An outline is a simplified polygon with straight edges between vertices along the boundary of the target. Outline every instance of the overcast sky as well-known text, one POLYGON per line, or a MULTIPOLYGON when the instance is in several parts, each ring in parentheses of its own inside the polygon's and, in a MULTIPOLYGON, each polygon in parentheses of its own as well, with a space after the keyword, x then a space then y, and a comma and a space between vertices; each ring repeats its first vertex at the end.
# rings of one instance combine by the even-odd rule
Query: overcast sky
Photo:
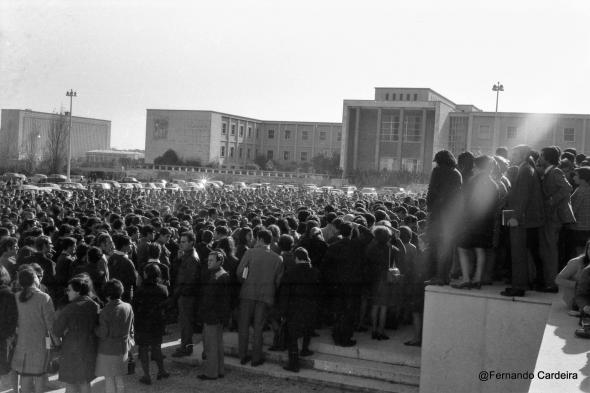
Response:
POLYGON ((342 99, 372 99, 375 86, 430 87, 458 104, 471 103, 484 110, 494 111, 495 95, 490 88, 498 80, 506 87, 500 98, 500 111, 531 112, 590 113, 590 54, 590 1, 480 1, 468 0, 396 1, 248 0, 226 1, 58 1, 0 0, 0 107, 53 112, 69 108, 65 92, 72 87, 79 95, 74 100, 74 115, 112 120, 112 147, 144 149, 146 108, 208 109, 267 120, 342 121, 342 99))

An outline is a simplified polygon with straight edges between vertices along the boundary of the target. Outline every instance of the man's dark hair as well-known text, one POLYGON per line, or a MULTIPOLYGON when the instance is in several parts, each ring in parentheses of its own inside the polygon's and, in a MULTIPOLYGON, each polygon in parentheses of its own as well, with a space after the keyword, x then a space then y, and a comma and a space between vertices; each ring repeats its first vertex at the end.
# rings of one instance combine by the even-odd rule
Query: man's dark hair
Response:
POLYGON ((558 165, 559 163, 559 151, 554 147, 545 147, 541 149, 541 154, 550 165, 558 165))
POLYGON ((190 242, 194 243, 195 241, 195 237, 194 233, 189 231, 184 231, 186 232, 182 232, 180 236, 182 239, 182 237, 186 237, 186 239, 190 242))
POLYGON ((352 232, 353 228, 352 224, 349 222, 343 222, 339 227, 339 231, 343 238, 349 238, 352 232))
POLYGON ((65 238, 61 238, 60 243, 61 241, 61 248, 62 250, 66 250, 70 248, 70 247, 74 247, 76 244, 76 239, 75 239, 71 237, 63 237, 65 238))
POLYGON ((78 277, 74 277, 68 281, 68 283, 72 288, 74 291, 78 293, 82 296, 88 295, 89 291, 90 291, 90 287, 88 282, 82 278, 78 277))
POLYGON ((503 158, 508 159, 508 150, 507 148, 502 146, 503 147, 498 147, 495 152, 495 155, 503 157, 503 158))
POLYGON ((281 251, 289 251, 293 248, 294 240, 292 236, 285 234, 284 234, 279 237, 278 244, 278 246, 281 251))
POLYGON ((451 151, 445 150, 439 150, 435 155, 433 160, 437 165, 441 166, 445 166, 450 168, 454 168, 458 165, 454 156, 451 151))
POLYGON ((132 242, 130 237, 126 235, 122 235, 118 234, 120 235, 114 235, 113 238, 113 242, 117 250, 121 251, 124 247, 129 246, 130 246, 132 242))
POLYGON ((272 234, 270 231, 265 229, 262 229, 258 231, 257 235, 257 239, 263 240, 264 244, 270 244, 272 241, 272 234))
POLYGON ((108 281, 104 284, 103 289, 104 296, 113 300, 120 299, 124 291, 123 284, 118 279, 113 279, 108 281))
POLYGON ((140 233, 141 237, 145 237, 149 235, 150 234, 154 234, 154 227, 151 225, 145 225, 141 227, 140 233))
POLYGON ((159 259, 161 252, 161 248, 160 244, 156 243, 151 243, 147 245, 147 254, 149 259, 159 259))

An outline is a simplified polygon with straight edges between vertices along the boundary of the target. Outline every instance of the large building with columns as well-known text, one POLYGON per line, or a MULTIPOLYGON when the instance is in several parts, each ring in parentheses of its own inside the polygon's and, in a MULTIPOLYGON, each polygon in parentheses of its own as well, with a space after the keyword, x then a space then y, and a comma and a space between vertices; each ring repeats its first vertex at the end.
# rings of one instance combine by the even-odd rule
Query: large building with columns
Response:
POLYGON ((476 154, 492 154, 498 146, 510 147, 525 143, 536 149, 550 145, 556 145, 562 148, 574 147, 580 152, 590 153, 590 114, 537 114, 533 113, 485 112, 472 105, 459 105, 429 88, 385 88, 377 87, 374 100, 344 100, 343 111, 341 165, 346 175, 356 170, 404 170, 429 172, 432 167, 432 159, 435 152, 441 149, 449 149, 456 155, 464 151, 470 151, 476 154))
POLYGON ((166 150, 173 149, 183 161, 198 161, 203 165, 216 162, 223 167, 239 169, 253 163, 256 156, 263 156, 268 160, 272 160, 281 164, 310 162, 312 158, 318 155, 330 156, 341 152, 341 141, 342 123, 283 121, 267 121, 213 111, 199 110, 175 110, 147 109, 146 128, 145 163, 153 163, 155 158, 163 155, 166 150))

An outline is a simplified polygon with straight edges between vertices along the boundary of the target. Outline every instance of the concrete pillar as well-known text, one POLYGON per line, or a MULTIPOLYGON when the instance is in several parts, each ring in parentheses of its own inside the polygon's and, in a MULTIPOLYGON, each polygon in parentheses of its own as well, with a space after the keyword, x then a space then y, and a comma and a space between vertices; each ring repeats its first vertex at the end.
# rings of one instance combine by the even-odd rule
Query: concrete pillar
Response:
POLYGON ((471 151, 472 147, 473 124, 473 115, 469 113, 468 120, 467 128, 466 141, 466 151, 471 151))
POLYGON ((294 139, 293 155, 292 159, 293 161, 297 161, 297 154, 298 136, 299 135, 298 128, 298 124, 295 125, 294 136, 293 135, 294 139))
POLYGON ((355 128, 354 133, 353 157, 353 170, 357 170, 358 156, 358 143, 359 135, 360 113, 360 108, 359 106, 356 110, 355 128))
POLYGON ((426 126, 427 114, 426 109, 422 109, 422 113, 421 132, 420 153, 420 160, 422 164, 422 169, 424 165, 425 149, 426 130, 426 126))
POLYGON ((377 124, 375 150, 375 163, 374 165, 376 170, 380 170, 380 146, 381 140, 380 142, 382 115, 382 108, 378 108, 377 117, 377 124))
POLYGON ((405 128, 404 119, 404 108, 400 108, 400 112, 399 117, 400 120, 399 125, 398 143, 397 150, 398 166, 398 170, 402 171, 402 159, 403 149, 402 147, 404 139, 403 137, 405 128))
POLYGON ((343 171, 343 177, 347 176, 348 172, 347 168, 348 146, 348 135, 349 131, 348 126, 348 114, 349 108, 346 106, 343 107, 342 132, 341 143, 340 166, 343 171))
POLYGON ((585 117, 583 120, 581 134, 581 148, 578 153, 582 153, 586 154, 586 142, 587 124, 587 120, 585 117))
POLYGON ((314 125, 311 137, 311 157, 308 158, 310 159, 314 157, 315 157, 316 133, 317 135, 317 123, 314 125))
POLYGON ((556 143, 557 137, 558 122, 557 122, 553 125, 552 130, 552 143, 555 147, 556 143))

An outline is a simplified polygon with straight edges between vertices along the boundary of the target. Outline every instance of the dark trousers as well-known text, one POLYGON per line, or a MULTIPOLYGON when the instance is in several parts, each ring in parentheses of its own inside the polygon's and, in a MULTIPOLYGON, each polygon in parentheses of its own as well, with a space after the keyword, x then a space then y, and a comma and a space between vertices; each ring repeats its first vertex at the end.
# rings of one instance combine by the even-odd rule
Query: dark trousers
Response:
POLYGON ((358 285, 352 284, 340 284, 338 287, 335 307, 336 319, 333 328, 332 336, 336 344, 343 343, 351 340, 353 336, 357 313, 359 312, 360 302, 360 296, 357 289, 358 285))
POLYGON ((536 279, 538 284, 542 285, 543 281, 543 264, 540 256, 539 247, 539 235, 538 228, 533 228, 511 227, 510 230, 511 255, 512 259, 512 288, 525 290, 529 289, 529 281, 530 277, 528 256, 530 251, 536 270, 536 279))
POLYGON ((543 265, 543 277, 539 278, 544 281, 544 286, 555 286, 555 279, 558 273, 559 255, 558 243, 559 241, 559 235, 562 225, 561 223, 547 223, 539 229, 540 247, 540 252, 543 265))
POLYGON ((138 356, 141 363, 142 369, 145 375, 150 375, 149 367, 150 361, 150 352, 151 354, 151 359, 156 362, 159 372, 164 370, 163 362, 163 358, 161 350, 161 346, 158 342, 158 344, 143 345, 139 345, 138 350, 138 356))
MULTIPOLYGON (((448 233, 433 233, 434 229, 429 232, 428 240, 429 242, 428 246, 430 270, 429 275, 445 282, 448 282, 450 278, 450 272, 452 265, 455 248, 454 238, 448 233)), ((442 226, 438 226, 436 227, 442 230, 442 226)))
POLYGON ((194 332, 195 315, 196 297, 192 296, 180 296, 178 300, 178 307, 179 311, 178 320, 180 327, 180 331, 181 341, 180 348, 184 350, 188 350, 192 351, 192 339, 194 332))
POLYGON ((266 303, 259 301, 247 299, 242 299, 240 307, 239 327, 239 332, 238 336, 239 342, 239 355, 240 359, 244 359, 247 357, 247 353, 249 341, 249 328, 253 319, 253 327, 254 331, 252 349, 252 362, 257 363, 263 360, 262 350, 263 342, 263 329, 268 310, 268 306, 266 303))

